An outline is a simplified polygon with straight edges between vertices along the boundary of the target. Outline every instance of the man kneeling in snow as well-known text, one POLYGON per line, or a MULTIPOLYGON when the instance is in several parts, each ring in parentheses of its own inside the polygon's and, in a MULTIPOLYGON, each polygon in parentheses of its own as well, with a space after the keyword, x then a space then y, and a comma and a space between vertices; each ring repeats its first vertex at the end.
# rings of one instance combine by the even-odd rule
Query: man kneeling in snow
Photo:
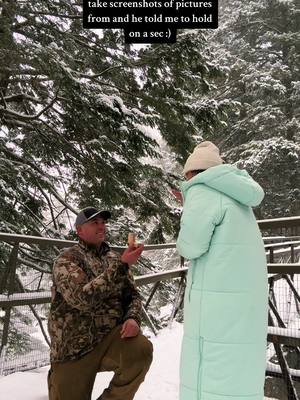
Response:
POLYGON ((105 223, 112 215, 107 211, 99 211, 91 206, 79 212, 75 222, 79 243, 63 251, 55 261, 53 269, 53 294, 48 326, 51 339, 51 367, 48 378, 49 400, 90 400, 96 375, 100 371, 115 371, 113 378, 98 400, 132 400, 138 388, 143 381, 152 361, 152 344, 140 333, 141 300, 129 267, 136 263, 143 250, 143 245, 136 247, 128 247, 121 256, 111 250, 105 241, 105 223))

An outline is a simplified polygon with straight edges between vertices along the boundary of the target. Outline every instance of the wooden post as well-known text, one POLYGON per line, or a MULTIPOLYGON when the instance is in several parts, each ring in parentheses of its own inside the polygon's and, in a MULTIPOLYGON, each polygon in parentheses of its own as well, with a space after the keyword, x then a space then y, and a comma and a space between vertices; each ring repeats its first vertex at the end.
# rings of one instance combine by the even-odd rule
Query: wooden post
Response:
MULTIPOLYGON (((172 309, 171 316, 170 315, 168 326, 171 327, 172 325, 173 320, 178 310, 178 309, 182 303, 183 298, 185 289, 185 276, 182 276, 179 283, 178 289, 176 293, 175 301, 172 309)), ((180 267, 183 268, 184 266, 184 259, 181 255, 180 257, 180 267)))
POLYGON ((173 320, 177 312, 179 307, 182 302, 183 294, 184 296, 185 284, 185 278, 183 275, 180 280, 180 281, 176 295, 175 300, 169 320, 168 326, 171 327, 172 325, 173 320))
POLYGON ((147 324, 154 334, 155 336, 157 335, 157 331, 151 319, 147 313, 143 305, 142 306, 142 312, 147 324))
POLYGON ((153 286, 153 287, 149 296, 146 302, 144 307, 145 309, 146 310, 150 303, 154 295, 160 284, 160 281, 157 281, 153 286))
MULTIPOLYGON (((286 326, 281 317, 280 316, 279 312, 278 311, 270 299, 269 300, 269 306, 272 311, 274 314, 277 320, 280 327, 285 328, 286 328, 286 326)), ((273 325, 274 327, 274 324, 273 325)))
MULTIPOLYGON (((279 363, 282 372, 282 376, 286 384, 287 391, 288 395, 288 400, 299 400, 292 378, 290 374, 288 365, 285 358, 280 344, 278 343, 273 342, 273 343, 275 350, 279 363)), ((269 321, 270 325, 274 326, 274 322, 272 317, 269 312, 269 321)))
MULTIPOLYGON (((3 327, 3 333, 1 342, 0 353, 0 375, 2 375, 5 359, 7 347, 9 331, 11 312, 12 307, 8 306, 5 310, 4 322, 3 327)), ((11 252, 7 266, 8 272, 7 276, 8 282, 8 295, 11 295, 14 291, 15 278, 16 274, 17 259, 18 255, 19 244, 20 243, 16 242, 11 252)))

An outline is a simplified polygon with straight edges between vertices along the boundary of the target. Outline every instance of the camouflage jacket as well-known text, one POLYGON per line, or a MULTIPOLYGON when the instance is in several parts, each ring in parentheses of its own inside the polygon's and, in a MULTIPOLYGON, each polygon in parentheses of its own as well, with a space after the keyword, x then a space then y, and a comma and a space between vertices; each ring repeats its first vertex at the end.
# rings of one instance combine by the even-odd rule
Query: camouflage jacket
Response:
POLYGON ((51 362, 58 362, 76 359, 92 350, 98 342, 116 326, 129 318, 134 318, 140 325, 141 309, 141 300, 131 272, 127 265, 121 262, 119 254, 112 251, 107 244, 103 242, 99 250, 93 248, 80 241, 79 243, 70 248, 64 250, 55 261, 53 271, 52 301, 48 323, 48 327, 51 340, 51 349, 50 356, 51 362))

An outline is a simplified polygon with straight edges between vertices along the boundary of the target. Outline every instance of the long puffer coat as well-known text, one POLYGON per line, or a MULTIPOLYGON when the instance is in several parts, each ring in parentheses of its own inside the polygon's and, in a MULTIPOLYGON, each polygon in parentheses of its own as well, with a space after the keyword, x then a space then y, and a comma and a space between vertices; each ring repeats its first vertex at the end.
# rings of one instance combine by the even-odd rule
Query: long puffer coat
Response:
POLYGON ((230 165, 221 165, 207 169, 181 185, 184 201, 180 232, 178 237, 177 248, 180 254, 191 261, 187 278, 184 307, 184 335, 182 344, 180 374, 180 400, 262 400, 266 359, 267 313, 267 273, 265 252, 260 232, 251 207, 259 205, 264 196, 263 190, 246 172, 230 165))

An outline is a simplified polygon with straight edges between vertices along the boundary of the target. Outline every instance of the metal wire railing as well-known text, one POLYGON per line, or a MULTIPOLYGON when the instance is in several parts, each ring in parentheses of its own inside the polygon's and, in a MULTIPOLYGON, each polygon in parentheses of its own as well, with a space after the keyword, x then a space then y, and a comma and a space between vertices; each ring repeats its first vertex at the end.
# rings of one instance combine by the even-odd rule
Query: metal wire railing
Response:
MULTIPOLYGON (((51 280, 51 261, 62 247, 72 246, 75 242, 61 240, 0 233, 0 330, 1 334, 0 375, 5 375, 16 371, 32 369, 49 363, 48 353, 47 316, 51 296, 50 292, 51 280)), ((270 303, 266 379, 266 387, 270 387, 270 379, 273 383, 278 378, 288 400, 298 400, 300 395, 297 391, 297 382, 300 378, 300 266, 299 262, 300 242, 295 232, 300 219, 299 217, 286 220, 286 225, 292 223, 292 232, 288 232, 288 226, 284 228, 285 234, 280 244, 278 235, 271 237, 270 224, 274 226, 274 233, 278 234, 275 229, 282 229, 283 220, 259 221, 261 229, 268 229, 268 235, 265 244, 268 261, 270 303)), ((162 324, 154 318, 155 303, 159 307, 163 304, 171 304, 165 323, 169 323, 181 312, 187 267, 175 252, 175 243, 159 245, 147 245, 145 250, 155 267, 150 275, 147 268, 142 268, 143 274, 136 277, 136 281, 142 292, 144 299, 144 322, 155 334, 162 324), (161 260, 169 269, 165 270, 161 260), (179 268, 173 268, 177 264, 179 268)), ((124 247, 114 247, 118 252, 124 247)))

